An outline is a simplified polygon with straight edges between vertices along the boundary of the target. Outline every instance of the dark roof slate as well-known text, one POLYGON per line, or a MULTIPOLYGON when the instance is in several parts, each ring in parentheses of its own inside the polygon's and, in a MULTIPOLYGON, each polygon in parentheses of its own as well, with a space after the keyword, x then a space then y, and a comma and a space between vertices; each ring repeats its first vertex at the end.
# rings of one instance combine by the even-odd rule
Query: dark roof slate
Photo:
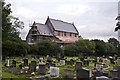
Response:
POLYGON ((45 35, 53 35, 51 30, 50 30, 48 25, 45 24, 35 23, 37 27, 38 27, 40 32, 45 35))
POLYGON ((55 30, 66 32, 77 33, 78 33, 77 29, 75 27, 72 23, 68 23, 60 20, 57 20, 49 18, 49 19, 55 30))

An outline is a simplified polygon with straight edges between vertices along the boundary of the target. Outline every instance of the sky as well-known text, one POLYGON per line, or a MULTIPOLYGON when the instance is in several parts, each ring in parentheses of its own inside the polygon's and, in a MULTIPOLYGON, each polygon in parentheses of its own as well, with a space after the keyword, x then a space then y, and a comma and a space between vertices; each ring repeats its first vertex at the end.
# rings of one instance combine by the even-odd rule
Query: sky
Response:
POLYGON ((33 22, 42 23, 44 24, 48 16, 51 18, 60 20, 71 23, 75 23, 74 24, 79 32, 79 36, 80 34, 83 38, 84 39, 98 39, 106 41, 110 38, 114 38, 113 37, 117 39, 118 33, 113 31, 115 27, 117 21, 114 19, 117 17, 118 13, 118 2, 119 0, 81 0, 5 0, 5 2, 10 3, 11 3, 12 13, 13 16, 17 17, 22 21, 23 21, 25 26, 23 30, 21 30, 21 32, 20 37, 24 40, 25 40, 27 35, 30 28, 29 26, 32 25, 33 22))

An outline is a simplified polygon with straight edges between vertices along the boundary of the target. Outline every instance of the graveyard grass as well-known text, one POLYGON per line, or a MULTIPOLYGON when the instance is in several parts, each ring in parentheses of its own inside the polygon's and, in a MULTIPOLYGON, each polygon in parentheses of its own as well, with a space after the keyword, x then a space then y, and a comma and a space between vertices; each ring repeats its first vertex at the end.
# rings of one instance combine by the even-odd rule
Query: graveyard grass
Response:
MULTIPOLYGON (((4 70, 2 70, 2 78, 25 78, 26 76, 30 76, 30 73, 29 75, 27 74, 22 75, 18 75, 11 73, 8 72, 4 70)), ((74 68, 63 66, 55 66, 58 67, 60 70, 60 75, 61 77, 62 70, 65 69, 74 70, 74 68)), ((109 65, 110 65, 108 69, 106 70, 112 70, 114 65, 112 64, 110 64, 110 59, 109 61, 109 65)), ((74 59, 79 59, 77 58, 79 57, 64 57, 67 58, 68 62, 70 59, 76 60, 74 59)), ((16 56, 14 60, 15 60, 19 61, 23 59, 18 57, 17 57, 16 56)), ((95 63, 91 62, 90 61, 89 66, 94 66, 94 64, 95 63)), ((12 60, 14 59, 10 59, 11 61, 10 60, 10 65, 12 65, 12 60)), ((2 61, 2 65, 6 64, 5 63, 5 61, 2 61)), ((36 61, 39 61, 41 59, 36 59, 36 61)), ((118 62, 117 60, 118 64, 119 66, 120 64, 119 60, 118 62)), ((16 63, 16 67, 17 66, 20 64, 16 63)), ((52 58, 52 60, 57 60, 54 58, 52 58)), ((32 59, 29 59, 29 61, 32 61, 32 59)), ((82 68, 86 68, 88 67, 84 67, 82 68)), ((72 65, 75 66, 75 65, 76 64, 72 65)), ((55 64, 57 64, 56 62, 55 64)), ((78 60, 78 61, 79 61, 80 60, 78 60)), ((106 73, 107 73, 107 72, 106 71, 106 73)), ((74 72, 74 74, 75 74, 75 73, 74 72)))

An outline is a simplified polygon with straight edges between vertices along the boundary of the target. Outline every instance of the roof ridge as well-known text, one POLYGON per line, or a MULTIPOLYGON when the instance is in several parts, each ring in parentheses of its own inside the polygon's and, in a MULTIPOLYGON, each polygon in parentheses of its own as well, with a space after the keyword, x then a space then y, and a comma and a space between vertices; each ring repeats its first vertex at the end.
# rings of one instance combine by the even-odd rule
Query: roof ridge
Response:
POLYGON ((68 24, 72 24, 73 26, 73 24, 68 22, 56 19, 48 18, 56 21, 58 21, 63 22, 68 24))
POLYGON ((37 23, 35 24, 39 24, 46 25, 42 23, 37 23))

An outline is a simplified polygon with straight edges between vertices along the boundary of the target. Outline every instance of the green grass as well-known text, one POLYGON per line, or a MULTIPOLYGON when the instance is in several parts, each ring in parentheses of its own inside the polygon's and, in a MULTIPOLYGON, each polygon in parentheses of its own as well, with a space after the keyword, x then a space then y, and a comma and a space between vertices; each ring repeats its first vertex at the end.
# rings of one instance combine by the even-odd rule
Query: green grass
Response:
POLYGON ((2 72, 2 78, 18 78, 20 77, 16 75, 8 72, 2 72))

